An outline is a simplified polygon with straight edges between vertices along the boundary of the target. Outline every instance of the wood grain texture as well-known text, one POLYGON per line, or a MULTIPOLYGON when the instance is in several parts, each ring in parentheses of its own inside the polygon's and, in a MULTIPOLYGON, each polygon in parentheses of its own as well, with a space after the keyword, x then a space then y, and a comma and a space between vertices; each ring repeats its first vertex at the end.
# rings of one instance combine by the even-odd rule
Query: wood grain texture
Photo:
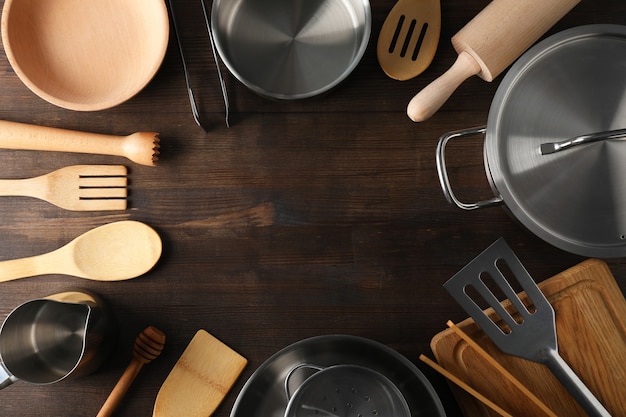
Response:
MULTIPOLYGON (((160 132, 161 152, 157 166, 138 165, 116 156, 26 150, 0 149, 1 178, 28 178, 74 164, 125 164, 128 168, 128 209, 122 212, 67 212, 40 200, 23 197, 0 198, 0 260, 19 258, 56 249, 82 233, 109 222, 130 219, 151 225, 164 240, 161 261, 145 276, 122 282, 93 282, 55 274, 0 284, 0 319, 24 301, 80 286, 103 296, 118 320, 119 336, 116 351, 98 372, 78 380, 38 388, 19 382, 0 392, 0 416, 82 417, 95 415, 133 356, 129 349, 140 331, 151 324, 168 334, 167 346, 156 362, 144 367, 116 411, 118 417, 150 417, 159 388, 197 330, 203 327, 250 362, 213 416, 227 417, 246 379, 270 356, 293 342, 312 336, 337 333, 368 337, 392 347, 417 364, 433 382, 451 417, 463 416, 444 379, 419 362, 418 354, 430 352, 429 340, 444 328, 448 319, 458 322, 467 316, 441 285, 497 238, 504 237, 534 277, 541 281, 578 263, 583 259, 552 247, 525 230, 500 208, 464 213, 450 206, 441 193, 435 166, 436 140, 446 132, 485 124, 499 79, 489 84, 475 77, 463 84, 435 116, 418 126, 406 118, 406 105, 410 97, 451 66, 457 55, 449 43, 442 41, 430 67, 418 77, 401 83, 386 76, 377 61, 375 38, 395 0, 372 0, 372 38, 361 64, 337 89, 322 97, 299 102, 270 101, 256 96, 225 72, 231 103, 231 128, 225 128, 222 97, 198 0, 174 0, 194 89, 208 133, 203 132, 193 121, 177 47, 170 41, 163 65, 146 89, 122 105, 100 112, 75 112, 52 106, 29 91, 19 80, 0 49, 0 119, 72 130, 122 136, 141 131, 160 132)), ((483 163, 483 138, 477 137, 451 144, 447 155, 451 179, 460 199, 473 200, 492 196, 483 163)), ((583 1, 548 33, 590 23, 624 23, 626 4, 623 0, 583 1)), ((490 1, 443 0, 441 39, 450 39, 490 1)), ((620 287, 626 290, 626 261, 619 259, 608 262, 620 287)))
POLYGON ((420 122, 430 118, 447 100, 464 81, 472 76, 477 75, 484 80, 490 82, 496 78, 572 9, 580 0, 495 0, 490 3, 457 33, 451 38, 452 45, 459 55, 455 62, 448 71, 413 97, 407 107, 407 114, 413 121, 420 122))
POLYGON ((137 94, 153 77, 159 69, 167 48, 169 31, 167 9, 161 0, 140 0, 130 3, 120 0, 101 1, 90 5, 69 0, 52 0, 44 4, 31 0, 6 0, 3 7, 2 24, 2 39, 7 55, 17 75, 33 92, 48 101, 65 108, 82 111, 102 110, 119 104, 137 94))
MULTIPOLYGON (((626 411, 626 401, 622 382, 626 376, 626 302, 607 265, 603 261, 591 259, 569 269, 539 284, 541 289, 554 307, 556 315, 556 324, 560 354, 612 415, 623 415, 626 411)), ((438 363, 513 415, 544 415, 543 411, 501 372, 452 330, 446 330, 436 335, 430 343, 438 363)), ((457 325, 555 413, 560 416, 582 416, 586 415, 565 389, 545 366, 504 354, 489 339, 474 323, 472 319, 468 319, 457 325)), ((495 415, 467 397, 461 396, 460 401, 468 417, 475 416, 495 415)))
POLYGON ((248 361, 205 330, 198 330, 189 344, 170 372, 158 393, 154 407, 153 417, 174 417, 179 416, 198 417, 211 416, 230 390, 246 365, 248 361))
POLYGON ((398 0, 389 13, 378 34, 377 43, 377 57, 382 70, 393 79, 405 81, 415 77, 428 68, 434 57, 438 47, 441 28, 441 8, 439 0, 432 0, 415 2, 410 0, 398 0))

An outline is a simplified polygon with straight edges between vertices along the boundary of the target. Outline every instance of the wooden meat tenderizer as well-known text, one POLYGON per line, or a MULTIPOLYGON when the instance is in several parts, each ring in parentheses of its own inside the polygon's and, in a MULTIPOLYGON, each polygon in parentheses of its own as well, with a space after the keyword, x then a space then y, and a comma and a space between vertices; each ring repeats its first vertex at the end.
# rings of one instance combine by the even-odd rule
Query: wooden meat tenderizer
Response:
POLYGON ((510 65, 577 4, 581 0, 493 0, 452 38, 452 44, 459 56, 449 70, 418 93, 408 104, 407 113, 410 119, 416 122, 423 121, 432 116, 464 81, 473 75, 477 75, 489 83, 510 65))
POLYGON ((0 121, 0 148, 23 150, 52 151, 86 153, 119 156, 125 157, 136 163, 149 166, 153 166, 158 159, 160 144, 158 133, 152 132, 139 132, 126 136, 118 136, 84 132, 6 121, 0 121))
POLYGON ((155 327, 149 326, 140 333, 136 339, 133 350, 133 359, 115 386, 96 417, 107 417, 111 416, 143 366, 158 357, 164 347, 166 338, 165 334, 155 327))

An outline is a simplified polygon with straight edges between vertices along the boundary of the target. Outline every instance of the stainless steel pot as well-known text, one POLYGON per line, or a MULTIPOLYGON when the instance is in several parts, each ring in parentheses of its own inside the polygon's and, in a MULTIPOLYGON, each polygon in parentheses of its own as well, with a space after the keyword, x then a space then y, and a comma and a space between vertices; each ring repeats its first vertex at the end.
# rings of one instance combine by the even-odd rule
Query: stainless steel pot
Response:
MULTIPOLYGON (((433 387, 421 371, 408 359, 394 350, 378 342, 361 337, 346 335, 324 335, 301 340, 284 348, 267 359, 250 377, 239 394, 232 409, 230 417, 276 417, 285 415, 288 405, 285 380, 290 370, 302 363, 312 364, 329 369, 335 365, 365 367, 382 375, 397 387, 407 404, 412 416, 421 416, 444 417, 445 413, 443 406, 433 387)), ((292 376, 293 390, 306 379, 308 375, 299 373, 292 376)))
POLYGON ((371 32, 371 13, 369 0, 214 0, 212 9, 211 27, 218 52, 225 65, 236 78, 249 88, 260 95, 276 99, 300 99, 319 95, 335 87, 353 71, 365 52, 371 32))
POLYGON ((487 126, 449 133, 440 138, 437 151, 437 167, 442 188, 447 199, 461 209, 470 210, 504 204, 515 218, 531 231, 549 243, 564 250, 585 256, 605 258, 626 256, 626 143, 619 140, 620 135, 603 135, 600 141, 579 140, 590 134, 626 128, 626 27, 618 25, 588 25, 565 30, 542 41, 525 53, 509 70, 498 88, 490 109, 487 126), (495 194, 493 198, 475 203, 462 203, 453 193, 446 169, 445 152, 448 141, 476 134, 485 134, 484 161, 488 179, 495 194), (541 152, 542 145, 573 139, 582 144, 551 153, 541 152))

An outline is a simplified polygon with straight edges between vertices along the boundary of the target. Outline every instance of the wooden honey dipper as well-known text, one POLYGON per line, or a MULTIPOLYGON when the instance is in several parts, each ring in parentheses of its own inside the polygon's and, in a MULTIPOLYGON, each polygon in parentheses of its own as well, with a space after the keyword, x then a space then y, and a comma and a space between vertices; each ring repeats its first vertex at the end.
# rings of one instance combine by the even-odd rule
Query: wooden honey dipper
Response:
POLYGON ((149 326, 140 333, 136 339, 133 349, 133 359, 122 375, 98 413, 96 417, 106 417, 111 416, 139 372, 143 365, 148 363, 157 358, 163 349, 166 337, 164 333, 152 326, 149 326))

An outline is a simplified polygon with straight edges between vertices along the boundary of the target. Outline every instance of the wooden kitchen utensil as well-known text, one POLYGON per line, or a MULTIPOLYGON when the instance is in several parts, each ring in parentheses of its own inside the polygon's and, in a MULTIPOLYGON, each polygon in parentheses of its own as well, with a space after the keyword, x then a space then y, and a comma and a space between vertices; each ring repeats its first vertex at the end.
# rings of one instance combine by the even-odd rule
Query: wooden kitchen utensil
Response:
POLYGON ((439 0, 399 0, 394 6, 384 22, 378 37, 377 50, 377 55, 380 66, 389 77, 401 81, 410 79, 422 73, 432 62, 439 42, 441 23, 441 11, 439 0))
POLYGON ((540 408, 545 415, 549 417, 559 417, 551 410, 522 383, 516 378, 505 368, 490 355, 470 337, 451 321, 447 321, 447 325, 487 362, 493 367, 510 382, 514 385, 531 401, 540 408))
POLYGON ((126 199, 127 195, 127 171, 126 167, 117 165, 77 165, 68 166, 38 177, 23 179, 0 179, 0 196, 26 196, 41 199, 67 210, 83 211, 92 210, 125 210, 127 205, 126 199))
POLYGON ((471 76, 477 75, 489 83, 495 78, 577 4, 581 0, 494 0, 452 38, 453 47, 459 55, 456 61, 450 69, 416 95, 408 104, 407 115, 414 121, 424 121, 433 115, 445 102, 460 85, 464 81, 471 76))
MULTIPOLYGON (((626 399, 623 382, 626 378, 626 301, 606 262, 596 259, 589 259, 538 284, 556 311, 556 325, 561 354, 614 416, 626 415, 626 399)), ((446 329, 432 338, 431 347, 438 363, 478 390, 491 398, 503 399, 502 406, 515 415, 542 416, 540 409, 523 394, 500 372, 487 361, 452 329, 446 329)), ((503 353, 475 323, 473 319, 469 318, 456 325, 478 343, 485 351, 539 398, 558 416, 583 417, 587 415, 545 366, 503 353)), ((480 403, 453 387, 464 415, 468 417, 486 417, 495 415, 480 403)), ((495 312, 488 308, 486 313, 495 318, 495 312)), ((508 308, 506 300, 503 305, 508 308)))
POLYGON ((485 396, 474 389, 459 378, 424 355, 420 355, 420 360, 421 360, 443 376, 458 386, 491 409, 503 417, 514 417, 485 396))
POLYGON ((153 412, 153 417, 208 417, 214 412, 243 370, 246 364, 247 360, 207 332, 199 329, 169 374, 158 393, 153 412))
POLYGON ((26 150, 53 151, 100 154, 126 157, 132 161, 144 165, 153 166, 158 159, 160 145, 158 133, 152 132, 139 132, 126 136, 117 136, 83 132, 63 129, 39 126, 7 121, 0 121, 0 148, 26 150))
POLYGON ((595 396, 558 352, 554 309, 526 270, 521 262, 503 239, 500 239, 480 254, 444 284, 446 289, 503 352, 542 364, 548 367, 590 416, 601 417, 610 417, 609 413, 595 396), (517 282, 524 290, 531 304, 525 304, 511 286, 511 282, 517 282), (498 317, 497 321, 483 312, 479 305, 480 300, 486 302, 496 313, 498 317), (511 308, 507 311, 501 304, 497 297, 497 293, 502 293, 510 303, 511 308))
POLYGON ((3 49, 15 73, 34 93, 51 103, 71 110, 90 111, 106 109, 117 105, 133 97, 151 81, 159 69, 167 51, 169 36, 169 22, 166 6, 162 0, 112 0, 93 2, 77 2, 73 0, 49 0, 43 8, 40 1, 4 0, 1 28, 3 49))
POLYGON ((113 281, 130 279, 148 272, 156 263, 160 257, 162 249, 162 243, 158 234, 151 228, 143 223, 136 221, 127 220, 110 223, 91 230, 79 236, 64 246, 51 252, 31 257, 4 261, 0 262, 0 282, 44 274, 62 274, 99 281, 113 281))
POLYGON ((96 417, 108 417, 112 415, 143 366, 158 357, 163 349, 166 338, 165 334, 153 326, 149 326, 141 332, 135 341, 133 349, 133 359, 122 375, 98 413, 96 417))

